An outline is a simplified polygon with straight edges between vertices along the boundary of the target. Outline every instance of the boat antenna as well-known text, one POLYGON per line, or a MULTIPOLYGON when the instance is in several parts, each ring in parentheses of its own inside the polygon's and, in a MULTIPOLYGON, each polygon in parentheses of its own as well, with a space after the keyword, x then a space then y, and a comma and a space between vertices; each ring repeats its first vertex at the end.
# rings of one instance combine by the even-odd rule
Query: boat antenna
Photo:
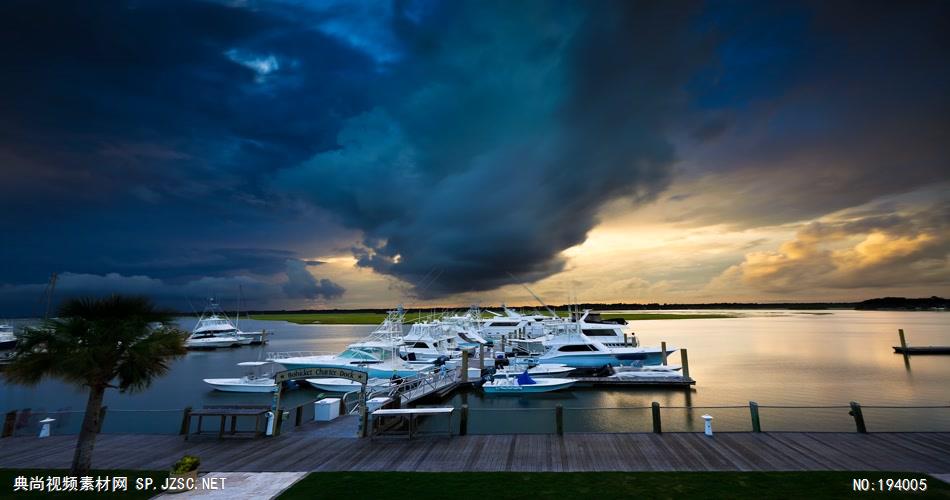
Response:
MULTIPOLYGON (((536 300, 549 312, 556 318, 557 316, 556 312, 550 308, 547 304, 524 283, 520 283, 522 287, 524 287, 534 298, 536 300)), ((508 275, 514 279, 516 278, 509 272, 508 275)))

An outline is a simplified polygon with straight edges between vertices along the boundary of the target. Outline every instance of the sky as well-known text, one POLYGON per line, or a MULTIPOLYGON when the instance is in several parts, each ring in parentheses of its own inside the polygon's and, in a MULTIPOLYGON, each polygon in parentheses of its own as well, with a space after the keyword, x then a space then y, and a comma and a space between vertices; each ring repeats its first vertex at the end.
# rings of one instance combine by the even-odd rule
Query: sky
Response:
POLYGON ((117 293, 144 294, 176 310, 200 309, 209 296, 234 307, 240 294, 253 309, 340 308, 534 303, 524 284, 549 302, 851 301, 881 296, 950 296, 950 3, 945 1, 725 2, 648 1, 219 1, 8 1, 0 3, 0 233, 0 317, 38 314, 50 273, 58 273, 55 299, 117 293))

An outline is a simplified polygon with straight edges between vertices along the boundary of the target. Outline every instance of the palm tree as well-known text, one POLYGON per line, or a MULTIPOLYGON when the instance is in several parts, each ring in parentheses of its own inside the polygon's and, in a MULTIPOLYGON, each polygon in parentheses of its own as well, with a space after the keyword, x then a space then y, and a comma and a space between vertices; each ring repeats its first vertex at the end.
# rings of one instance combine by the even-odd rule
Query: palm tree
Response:
POLYGON ((170 325, 172 313, 157 309, 148 298, 113 295, 106 298, 85 298, 68 300, 59 307, 58 318, 47 321, 42 327, 26 329, 19 338, 13 362, 7 367, 5 375, 12 382, 33 385, 48 377, 59 379, 88 389, 89 395, 71 469, 72 475, 85 475, 90 469, 95 440, 101 425, 99 417, 106 388, 116 388, 123 392, 144 390, 157 377, 168 372, 170 361, 185 354, 185 333, 170 325))

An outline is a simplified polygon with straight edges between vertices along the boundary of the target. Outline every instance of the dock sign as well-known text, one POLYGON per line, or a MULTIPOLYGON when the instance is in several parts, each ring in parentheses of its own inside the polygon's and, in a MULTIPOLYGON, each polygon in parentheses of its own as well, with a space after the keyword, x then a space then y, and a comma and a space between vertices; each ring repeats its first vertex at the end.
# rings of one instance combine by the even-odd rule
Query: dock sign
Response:
POLYGON ((362 384, 366 384, 368 380, 368 372, 345 368, 315 367, 313 368, 301 368, 282 371, 275 374, 275 381, 278 385, 288 380, 294 380, 308 378, 341 378, 353 381, 362 384))

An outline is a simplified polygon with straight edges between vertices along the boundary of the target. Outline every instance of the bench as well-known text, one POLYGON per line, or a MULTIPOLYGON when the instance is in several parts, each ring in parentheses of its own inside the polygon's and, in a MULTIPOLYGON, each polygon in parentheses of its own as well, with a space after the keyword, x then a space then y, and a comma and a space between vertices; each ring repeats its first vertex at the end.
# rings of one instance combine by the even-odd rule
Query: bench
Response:
MULTIPOLYGON (((455 409, 454 407, 439 407, 435 408, 415 408, 393 409, 380 409, 372 412, 373 420, 372 419, 371 438, 382 435, 384 431, 381 423, 383 419, 389 417, 398 418, 406 422, 408 426, 408 432, 404 433, 411 440, 415 432, 415 428, 414 424, 416 419, 421 416, 429 416, 446 415, 448 423, 447 428, 448 436, 452 435, 452 425, 451 415, 455 409)), ((404 434, 399 432, 389 432, 389 434, 404 434)))
POLYGON ((220 426, 218 432, 218 438, 224 437, 227 419, 231 418, 229 434, 233 436, 243 435, 253 437, 260 437, 263 433, 261 422, 262 418, 266 421, 266 414, 270 411, 269 407, 258 406, 252 407, 212 407, 193 410, 187 413, 184 427, 185 441, 191 433, 191 422, 194 417, 198 417, 198 426, 193 434, 198 435, 202 433, 201 429, 204 417, 220 417, 220 426), (242 432, 237 431, 237 417, 255 417, 255 430, 251 432, 246 431, 242 432))

